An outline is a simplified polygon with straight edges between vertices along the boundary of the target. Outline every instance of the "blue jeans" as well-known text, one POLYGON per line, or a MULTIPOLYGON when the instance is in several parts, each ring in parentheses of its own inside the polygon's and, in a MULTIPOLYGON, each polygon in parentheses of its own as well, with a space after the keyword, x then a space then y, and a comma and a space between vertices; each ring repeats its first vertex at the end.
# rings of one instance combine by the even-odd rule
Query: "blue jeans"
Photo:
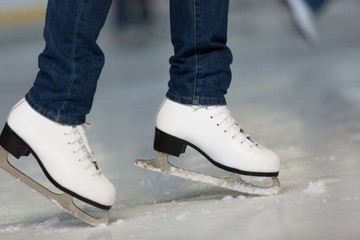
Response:
MULTIPOLYGON (((91 109, 98 79, 104 64, 104 55, 96 41, 105 21, 111 4, 111 0, 49 0, 48 3, 44 33, 46 47, 39 57, 39 72, 33 86, 26 95, 27 102, 37 111, 44 116, 52 120, 65 125, 77 125, 85 122, 85 117, 91 109)), ((227 35, 228 0, 170 0, 171 37, 174 48, 174 54, 170 59, 170 74, 169 89, 166 96, 170 99, 180 103, 199 105, 226 105, 225 96, 231 80, 231 71, 229 66, 232 61, 232 53, 226 45, 227 35)))
POLYGON ((312 11, 316 13, 321 11, 327 2, 329 2, 329 0, 304 0, 312 10, 312 11))

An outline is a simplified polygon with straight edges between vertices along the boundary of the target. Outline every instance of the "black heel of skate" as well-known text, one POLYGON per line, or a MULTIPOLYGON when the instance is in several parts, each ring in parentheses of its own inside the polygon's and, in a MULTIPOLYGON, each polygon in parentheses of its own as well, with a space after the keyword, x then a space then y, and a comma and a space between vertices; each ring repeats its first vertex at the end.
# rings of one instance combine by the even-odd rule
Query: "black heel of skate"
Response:
POLYGON ((9 124, 6 124, 0 136, 0 146, 2 147, 12 155, 18 159, 22 156, 28 156, 30 153, 30 149, 28 145, 7 125, 9 124))
POLYGON ((181 154, 185 152, 187 145, 187 143, 183 140, 176 137, 170 135, 156 128, 155 128, 154 149, 155 150, 159 152, 170 154, 170 155, 179 157, 180 155, 181 154))

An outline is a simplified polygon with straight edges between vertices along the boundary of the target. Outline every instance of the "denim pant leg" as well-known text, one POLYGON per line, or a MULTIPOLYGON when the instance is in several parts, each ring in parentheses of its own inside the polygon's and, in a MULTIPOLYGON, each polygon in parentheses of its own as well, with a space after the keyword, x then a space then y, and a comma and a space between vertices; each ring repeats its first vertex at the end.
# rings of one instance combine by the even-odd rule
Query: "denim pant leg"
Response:
POLYGON ((309 6, 312 10, 313 11, 316 13, 321 11, 326 4, 327 2, 328 4, 329 0, 305 0, 305 1, 309 6))
POLYGON ((85 117, 90 111, 96 89, 96 85, 104 63, 104 54, 96 43, 99 33, 103 26, 111 4, 111 0, 49 0, 48 2, 44 35, 46 45, 44 50, 40 55, 38 61, 39 67, 39 71, 33 86, 26 95, 27 102, 37 111, 44 116, 59 123, 67 125, 76 125, 84 123, 85 117))
POLYGON ((167 93, 168 98, 177 102, 186 104, 203 105, 222 105, 226 104, 225 97, 231 81, 231 72, 230 65, 232 62, 232 54, 230 50, 227 46, 227 31, 229 0, 170 0, 171 37, 174 48, 174 54, 170 59, 170 74, 169 89, 167 93))

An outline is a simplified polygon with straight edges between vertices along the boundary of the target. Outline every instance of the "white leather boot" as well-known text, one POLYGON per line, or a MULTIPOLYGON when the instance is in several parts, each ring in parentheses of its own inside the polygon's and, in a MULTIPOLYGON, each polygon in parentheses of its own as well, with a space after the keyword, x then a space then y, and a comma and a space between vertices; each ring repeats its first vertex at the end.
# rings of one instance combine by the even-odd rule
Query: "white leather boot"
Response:
POLYGON ((155 150, 175 156, 178 156, 185 151, 186 147, 190 146, 197 150, 216 166, 228 171, 241 174, 256 176, 277 176, 279 172, 280 162, 276 153, 256 143, 245 133, 231 116, 230 112, 226 106, 197 106, 180 104, 167 99, 165 99, 161 106, 156 119, 156 129, 154 145, 155 150))
POLYGON ((72 126, 63 126, 44 117, 31 108, 23 98, 11 111, 8 118, 7 124, 1 136, 2 145, 6 147, 11 154, 18 158, 31 153, 35 156, 43 170, 51 182, 57 187, 63 191, 83 201, 100 208, 105 209, 109 209, 114 204, 116 192, 114 186, 104 175, 99 168, 86 137, 86 125, 72 126))

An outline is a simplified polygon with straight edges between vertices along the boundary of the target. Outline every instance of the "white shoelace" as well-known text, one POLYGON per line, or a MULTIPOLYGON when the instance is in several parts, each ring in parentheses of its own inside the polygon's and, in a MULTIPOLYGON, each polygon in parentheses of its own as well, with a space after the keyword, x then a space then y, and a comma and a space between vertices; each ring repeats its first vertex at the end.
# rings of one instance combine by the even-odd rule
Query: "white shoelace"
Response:
POLYGON ((84 154, 82 158, 78 159, 78 161, 82 162, 86 161, 87 165, 86 163, 85 169, 88 170, 91 168, 95 170, 94 171, 93 175, 99 175, 103 172, 102 171, 99 167, 99 166, 91 149, 86 136, 86 131, 91 127, 90 123, 86 123, 81 125, 75 126, 73 126, 70 131, 65 133, 66 136, 74 135, 75 139, 67 144, 72 145, 77 144, 78 146, 74 149, 73 153, 75 154, 79 152, 83 152, 84 154))
POLYGON ((213 112, 211 116, 210 117, 218 120, 217 122, 217 126, 219 126, 223 125, 225 130, 223 131, 226 133, 232 134, 232 138, 235 139, 239 139, 241 144, 242 144, 247 140, 248 140, 252 143, 250 147, 258 146, 258 143, 254 142, 251 138, 249 134, 247 134, 231 115, 230 109, 229 111, 226 106, 209 106, 205 109, 213 112))

